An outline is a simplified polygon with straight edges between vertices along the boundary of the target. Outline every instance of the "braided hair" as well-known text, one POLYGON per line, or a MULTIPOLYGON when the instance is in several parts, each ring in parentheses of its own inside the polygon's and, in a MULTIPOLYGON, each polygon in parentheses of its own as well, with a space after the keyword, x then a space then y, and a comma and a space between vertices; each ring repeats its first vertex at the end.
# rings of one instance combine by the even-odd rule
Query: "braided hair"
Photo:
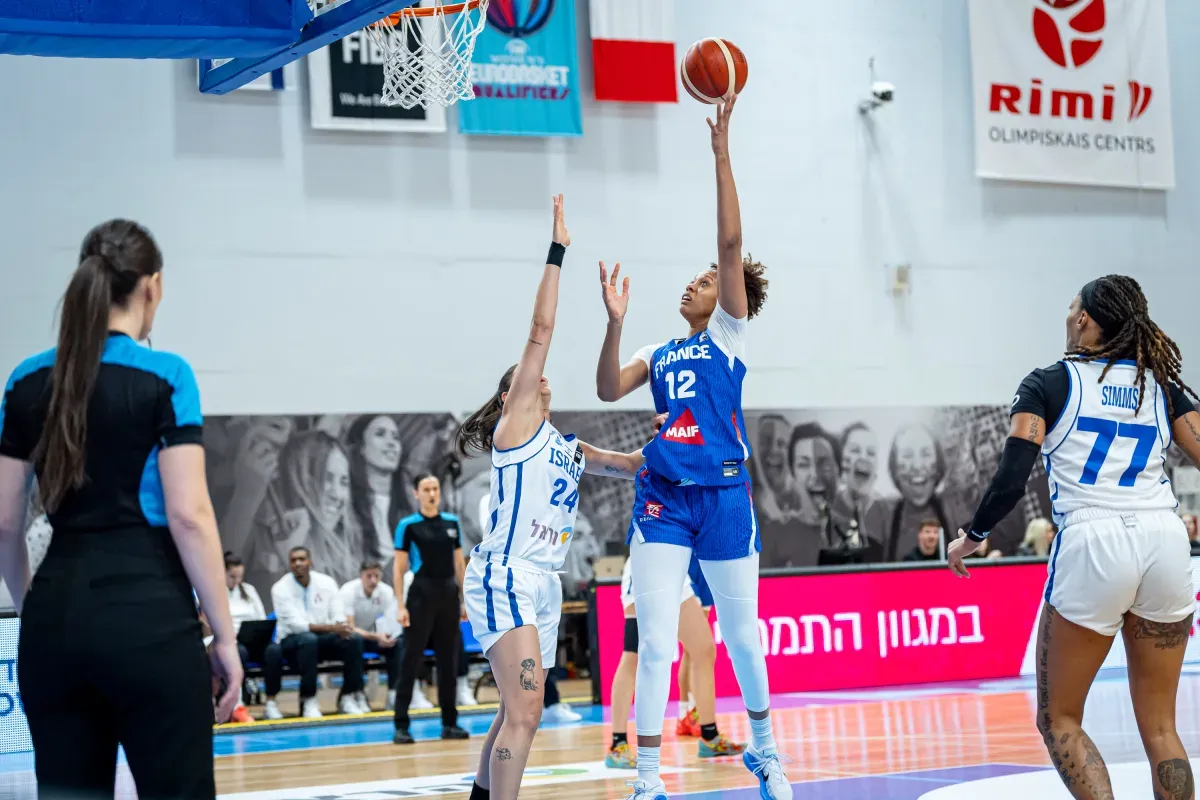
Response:
POLYGON ((1200 402, 1200 397, 1181 379, 1182 356, 1178 345, 1158 327, 1150 317, 1147 300, 1138 282, 1129 276, 1109 275, 1097 279, 1086 285, 1080 294, 1083 307, 1102 329, 1101 343, 1093 349, 1078 348, 1067 354, 1068 360, 1084 362, 1108 359, 1100 378, 1101 382, 1115 361, 1127 358, 1136 362, 1136 374, 1139 390, 1136 411, 1140 411, 1145 392, 1145 374, 1148 369, 1163 389, 1169 416, 1173 413, 1173 405, 1168 386, 1174 384, 1200 402))

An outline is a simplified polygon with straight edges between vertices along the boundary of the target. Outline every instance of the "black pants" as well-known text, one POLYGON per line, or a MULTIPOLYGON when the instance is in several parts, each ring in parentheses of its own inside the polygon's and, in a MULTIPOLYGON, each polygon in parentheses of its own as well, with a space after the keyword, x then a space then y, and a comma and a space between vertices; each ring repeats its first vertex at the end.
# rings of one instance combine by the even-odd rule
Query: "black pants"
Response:
POLYGON ((260 664, 264 676, 266 696, 270 698, 276 697, 281 690, 283 662, 282 648, 279 643, 271 642, 254 652, 239 642, 238 647, 240 657, 244 670, 249 663, 260 664))
POLYGON ((300 686, 299 695, 301 700, 315 697, 317 690, 317 670, 320 660, 337 660, 343 662, 343 683, 341 694, 357 692, 363 688, 363 639, 356 634, 344 639, 333 633, 317 634, 310 632, 287 635, 280 643, 283 657, 300 673, 300 686))
POLYGON ((438 704, 441 709, 443 727, 457 725, 456 692, 457 663, 460 644, 460 607, 457 585, 454 580, 422 580, 414 579, 409 591, 407 607, 410 614, 411 623, 404 636, 404 650, 395 706, 395 728, 406 731, 409 726, 408 709, 418 671, 423 660, 426 644, 432 641, 438 677, 438 704))
POLYGON ((81 534, 56 531, 46 557, 35 578, 24 607, 18 653, 19 684, 35 751, 39 797, 43 800, 78 800, 113 796, 118 745, 123 745, 139 798, 150 800, 213 798, 213 698, 210 671, 191 588, 168 530, 146 528, 81 534))

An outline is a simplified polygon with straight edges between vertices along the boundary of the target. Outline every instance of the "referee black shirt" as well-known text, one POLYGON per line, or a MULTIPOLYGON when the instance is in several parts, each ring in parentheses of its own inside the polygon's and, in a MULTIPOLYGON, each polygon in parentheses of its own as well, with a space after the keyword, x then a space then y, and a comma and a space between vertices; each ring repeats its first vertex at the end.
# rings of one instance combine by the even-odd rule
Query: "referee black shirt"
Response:
MULTIPOLYGON (((88 407, 85 464, 86 482, 81 488, 68 493, 57 510, 48 517, 56 536, 65 533, 92 533, 106 530, 167 527, 165 504, 158 466, 158 453, 162 448, 182 444, 202 444, 202 418, 198 388, 193 371, 185 360, 176 355, 148 350, 125 334, 109 333, 95 385, 88 407)), ((51 394, 51 379, 55 349, 28 358, 11 373, 0 406, 0 455, 28 462, 42 434, 51 394)))
POLYGON ((442 513, 434 517, 426 517, 418 512, 399 521, 395 534, 395 549, 408 553, 415 580, 456 580, 454 551, 461 548, 461 530, 458 517, 452 514, 442 513))

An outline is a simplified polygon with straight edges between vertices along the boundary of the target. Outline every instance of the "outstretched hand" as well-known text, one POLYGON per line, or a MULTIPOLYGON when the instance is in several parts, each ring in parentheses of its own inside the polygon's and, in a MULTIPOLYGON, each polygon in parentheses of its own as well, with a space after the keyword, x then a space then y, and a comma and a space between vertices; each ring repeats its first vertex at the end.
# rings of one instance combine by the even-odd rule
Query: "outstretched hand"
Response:
POLYGON ((553 215, 554 221, 553 228, 552 241, 565 247, 569 247, 571 243, 570 235, 567 229, 564 217, 564 198, 562 194, 557 194, 553 200, 553 215))
POLYGON ((717 103, 716 110, 716 123, 710 118, 706 119, 711 131, 713 152, 718 155, 728 154, 728 137, 729 121, 737 100, 737 95, 732 95, 721 102, 717 103))
POLYGON ((628 307, 629 291, 629 279, 627 276, 618 289, 618 280, 620 269, 620 263, 615 264, 610 281, 605 264, 602 260, 600 266, 600 277, 602 289, 602 296, 611 322, 620 323, 625 315, 628 307))
POLYGON ((980 548, 980 543, 968 537, 964 531, 960 529, 959 536, 949 547, 947 553, 948 566, 953 573, 959 577, 970 578, 969 573, 963 562, 965 558, 974 554, 980 548))

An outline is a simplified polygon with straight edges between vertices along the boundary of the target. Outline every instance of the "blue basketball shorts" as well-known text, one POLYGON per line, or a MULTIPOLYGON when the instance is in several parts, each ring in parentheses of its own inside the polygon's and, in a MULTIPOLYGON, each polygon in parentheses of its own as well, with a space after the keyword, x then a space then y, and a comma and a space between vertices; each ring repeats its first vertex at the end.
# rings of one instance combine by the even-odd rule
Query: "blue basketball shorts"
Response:
MULTIPOLYGON (((696 558, 703 561, 727 561, 745 557, 761 551, 761 540, 754 508, 750 482, 725 486, 678 486, 644 469, 636 477, 635 501, 626 544, 638 537, 642 542, 674 544, 692 549, 696 558)), ((699 566, 693 559, 693 565, 699 572, 699 566)))

